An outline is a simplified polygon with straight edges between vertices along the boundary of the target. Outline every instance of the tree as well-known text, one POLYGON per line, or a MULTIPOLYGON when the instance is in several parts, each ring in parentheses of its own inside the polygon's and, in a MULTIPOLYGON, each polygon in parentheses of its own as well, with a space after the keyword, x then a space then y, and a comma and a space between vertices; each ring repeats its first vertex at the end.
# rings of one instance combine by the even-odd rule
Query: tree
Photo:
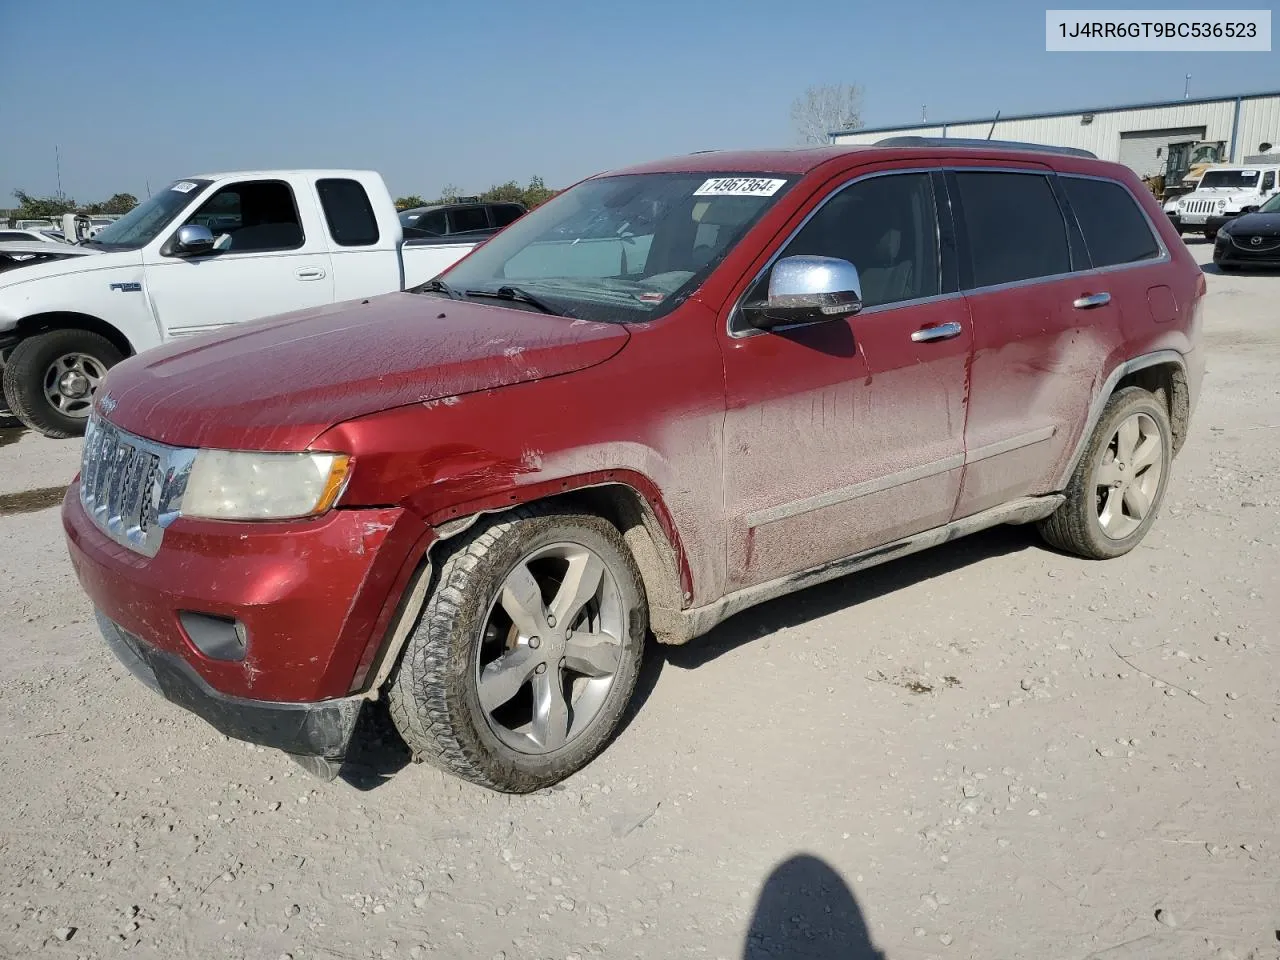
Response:
POLYGON ((809 86, 802 96, 793 101, 791 110, 792 124, 799 142, 807 144, 825 144, 829 142, 829 133, 854 131, 863 126, 861 117, 862 99, 862 88, 851 84, 809 86))
POLYGON ((36 197, 19 188, 13 191, 14 198, 21 204, 14 215, 14 219, 55 219, 76 210, 78 204, 72 199, 64 196, 44 197, 36 197))
POLYGON ((122 215, 129 212, 139 203, 134 195, 126 193, 117 193, 105 201, 85 205, 80 208, 78 212, 89 215, 107 214, 116 215, 122 215))
POLYGON ((461 196, 461 192, 457 186, 452 184, 446 184, 441 191, 440 203, 451 203, 456 201, 459 196, 461 196))
POLYGON ((532 176, 524 193, 523 202, 528 209, 533 209, 555 196, 557 191, 547 188, 541 176, 532 176))
POLYGON ((411 195, 398 198, 393 202, 397 211, 402 211, 419 207, 426 206, 427 202, 420 196, 416 195, 411 195))

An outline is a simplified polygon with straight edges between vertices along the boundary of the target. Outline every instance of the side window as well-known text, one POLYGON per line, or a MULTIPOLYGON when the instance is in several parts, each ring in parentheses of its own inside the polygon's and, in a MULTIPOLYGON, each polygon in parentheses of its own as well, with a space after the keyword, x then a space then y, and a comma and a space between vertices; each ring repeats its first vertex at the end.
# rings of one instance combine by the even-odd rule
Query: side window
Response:
POLYGON ((1069 273, 1071 268, 1065 221, 1047 177, 1037 174, 986 172, 956 173, 968 249, 972 259, 974 288, 1069 273))
POLYGON ((521 207, 513 204, 502 204, 491 207, 491 214, 494 227, 500 229, 520 218, 525 212, 521 207))
POLYGON ((379 231, 374 212, 364 187, 357 181, 349 179, 322 179, 317 182, 317 191, 330 233, 336 243, 341 246, 367 246, 378 243, 379 231))
POLYGON ((231 243, 226 252, 259 252, 297 249, 303 245, 304 236, 293 193, 288 184, 278 181, 250 181, 230 185, 219 190, 205 202, 187 222, 207 225, 214 234, 229 234, 231 243))
POLYGON ((462 233, 489 229, 488 217, 484 206, 458 208, 448 212, 449 222, 449 233, 462 233))
POLYGON ((1269 192, 1275 188, 1276 182, 1276 171, 1267 171, 1264 175, 1262 183, 1261 191, 1265 193, 1269 192))
POLYGON ((1094 266, 1101 267, 1137 262, 1160 256, 1160 248, 1146 219, 1128 191, 1118 183, 1065 176, 1062 181, 1094 266))
MULTIPOLYGON (((913 173, 879 176, 860 181, 835 193, 787 245, 779 256, 816 255, 848 259, 859 271, 864 305, 868 307, 937 295, 941 289, 937 217, 930 175, 913 173)), ((767 298, 768 278, 767 272, 748 295, 749 301, 767 298)))

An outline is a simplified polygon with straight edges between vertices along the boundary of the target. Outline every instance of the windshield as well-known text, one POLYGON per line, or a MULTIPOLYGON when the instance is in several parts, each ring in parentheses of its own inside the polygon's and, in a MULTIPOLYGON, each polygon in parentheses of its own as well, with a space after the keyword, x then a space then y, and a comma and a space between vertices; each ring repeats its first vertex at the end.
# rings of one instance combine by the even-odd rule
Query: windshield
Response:
POLYGON ((1260 208, 1260 212, 1273 213, 1280 213, 1280 193, 1270 199, 1260 208))
POLYGON ((139 249, 149 243, 212 182, 207 180, 184 180, 173 183, 117 220, 99 230, 88 243, 115 250, 139 249))
POLYGON ((1220 189, 1224 188, 1239 189, 1251 189, 1257 186, 1259 179, 1259 170, 1212 170, 1205 173, 1199 185, 1199 189, 1220 189))
POLYGON ((526 293, 558 313, 583 319, 607 322, 647 321, 670 310, 692 292, 754 222, 785 192, 789 180, 756 174, 662 174, 623 175, 589 180, 565 191, 508 227, 441 277, 457 295, 526 293))

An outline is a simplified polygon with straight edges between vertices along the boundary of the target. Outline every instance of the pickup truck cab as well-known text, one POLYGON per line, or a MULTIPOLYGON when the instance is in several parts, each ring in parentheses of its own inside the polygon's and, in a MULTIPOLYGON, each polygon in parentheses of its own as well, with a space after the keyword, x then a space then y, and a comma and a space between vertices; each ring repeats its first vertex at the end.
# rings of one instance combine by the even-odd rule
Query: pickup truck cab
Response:
POLYGON ((694 154, 587 179, 529 213, 432 282, 413 291, 302 311, 186 340, 122 362, 107 375, 61 515, 72 560, 109 645, 143 681, 231 736, 280 748, 330 776, 338 769, 364 705, 383 696, 414 755, 493 789, 522 792, 547 786, 583 767, 617 730, 634 689, 647 637, 683 644, 751 605, 1001 523, 1036 523, 1051 545, 1094 559, 1131 551, 1153 526, 1201 384, 1200 310, 1205 277, 1149 192, 1130 170, 1072 151, 948 140, 914 145, 694 154))
POLYGON ((476 238, 442 242, 405 242, 394 206, 381 177, 376 172, 347 170, 276 171, 200 175, 173 182, 123 217, 104 226, 76 248, 96 254, 27 265, 0 273, 0 353, 3 357, 3 389, 10 409, 29 427, 49 436, 66 437, 83 433, 96 390, 107 370, 124 358, 177 338, 186 338, 264 316, 379 295, 422 283, 457 261, 478 243, 476 238))
POLYGON ((1280 194, 1280 163, 1274 164, 1236 166, 1218 165, 1207 170, 1194 190, 1176 201, 1176 221, 1179 232, 1200 232, 1211 241, 1223 225, 1242 214, 1256 211, 1272 197, 1280 194))

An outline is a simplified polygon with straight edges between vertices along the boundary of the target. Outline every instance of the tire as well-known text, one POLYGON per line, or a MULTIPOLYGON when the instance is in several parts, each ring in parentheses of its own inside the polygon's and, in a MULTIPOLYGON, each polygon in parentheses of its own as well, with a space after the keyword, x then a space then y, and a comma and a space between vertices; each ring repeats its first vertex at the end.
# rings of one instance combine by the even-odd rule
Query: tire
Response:
POLYGON ((1235 264, 1221 263, 1216 264, 1219 270, 1225 273, 1235 272, 1238 268, 1235 264))
POLYGON ((1037 527, 1045 540, 1054 547, 1090 559, 1109 559, 1128 553, 1144 538, 1159 512, 1167 486, 1172 459, 1172 436, 1167 408, 1152 393, 1137 387, 1128 387, 1116 392, 1110 399, 1065 490, 1066 501, 1037 527), (1137 473, 1121 459, 1118 431, 1131 422, 1137 423, 1137 443, 1130 443, 1130 454, 1140 454, 1150 437, 1159 439, 1155 454, 1142 455, 1137 473), (1104 482, 1113 476, 1122 487, 1105 486, 1104 482), (1145 513, 1132 509, 1146 502, 1145 513), (1153 469, 1160 470, 1156 477, 1149 476, 1153 469))
POLYGON ((635 688, 648 629, 646 601, 638 568, 616 527, 594 515, 523 508, 484 521, 461 539, 443 559, 389 689, 391 718, 416 757, 466 780, 500 792, 525 793, 550 786, 582 768, 600 752, 616 732, 635 688), (599 560, 602 572, 596 594, 557 627, 552 613, 574 607, 563 603, 559 583, 571 581, 579 549, 599 560), (608 648, 612 674, 578 675, 570 664, 576 655, 608 648), (535 704, 553 702, 557 679, 567 707, 558 714, 548 706, 545 715, 560 718, 566 739, 561 743, 552 720, 540 721, 535 704), (517 602, 522 571, 533 574, 541 595, 522 606, 517 602), (617 639, 616 645, 569 646, 575 627, 581 644, 583 626, 595 638, 617 639), (482 679, 509 678, 506 685, 490 684, 482 697, 482 679), (515 608, 523 628, 506 611, 515 608), (549 633, 544 641, 534 631, 549 633))
MULTIPOLYGON (((84 434, 97 384, 109 369, 124 358, 123 353, 105 337, 83 329, 57 329, 26 338, 13 347, 5 363, 2 382, 5 400, 15 417, 29 428, 51 438, 67 438, 84 434), (65 374, 78 372, 84 375, 87 391, 83 396, 65 396, 58 390, 62 407, 51 400, 46 391, 52 376, 55 392, 60 368, 65 374)), ((72 387, 78 389, 81 384, 77 381, 72 387)))
POLYGON ((1206 240, 1210 242, 1215 242, 1217 235, 1217 231, 1204 231, 1203 235, 1206 240))

